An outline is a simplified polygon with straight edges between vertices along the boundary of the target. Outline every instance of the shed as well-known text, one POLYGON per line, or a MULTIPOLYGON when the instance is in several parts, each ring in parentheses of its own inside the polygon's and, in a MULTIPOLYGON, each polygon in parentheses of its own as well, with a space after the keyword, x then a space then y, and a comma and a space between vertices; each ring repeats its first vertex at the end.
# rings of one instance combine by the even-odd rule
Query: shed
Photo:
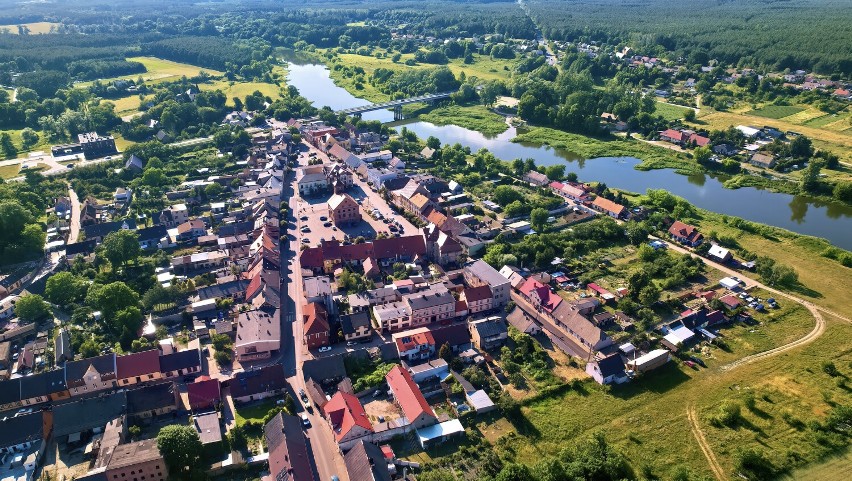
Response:
POLYGON ((425 449, 436 444, 444 442, 453 436, 464 432, 464 428, 458 419, 454 419, 448 421, 422 428, 416 430, 421 447, 425 449))

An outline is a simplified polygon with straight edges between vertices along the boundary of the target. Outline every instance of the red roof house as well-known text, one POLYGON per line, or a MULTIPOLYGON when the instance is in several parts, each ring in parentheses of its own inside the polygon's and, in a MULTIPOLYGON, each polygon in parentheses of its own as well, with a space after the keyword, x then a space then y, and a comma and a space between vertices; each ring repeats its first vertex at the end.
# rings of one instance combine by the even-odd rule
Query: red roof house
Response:
POLYGON ((393 394, 394 398, 405 416, 412 425, 416 428, 420 428, 430 426, 437 423, 437 417, 425 399, 422 393, 412 378, 408 371, 397 365, 386 376, 386 380, 393 394))
POLYGON ((153 349, 145 351, 119 356, 116 359, 116 364, 117 376, 120 385, 127 385, 150 381, 161 378, 160 369, 159 350, 153 349))
POLYGON ((356 396, 339 390, 323 408, 325 416, 332 428, 336 442, 341 445, 352 444, 358 439, 373 432, 373 427, 363 407, 356 396))
POLYGON ((188 401, 190 409, 196 411, 214 408, 216 404, 220 402, 221 398, 221 388, 219 380, 210 378, 206 376, 201 376, 194 382, 187 385, 187 391, 188 401))
POLYGON ((550 288, 532 277, 530 277, 520 286, 519 291, 526 297, 536 306, 548 312, 552 312, 562 301, 562 298, 550 291, 550 288))
POLYGON ((696 246, 703 242, 703 236, 696 227, 684 223, 679 221, 675 221, 670 227, 668 231, 673 240, 689 246, 696 246))
POLYGON ((329 345, 330 327, 326 311, 322 304, 317 302, 312 302, 307 304, 303 307, 304 329, 305 342, 310 350, 329 345))

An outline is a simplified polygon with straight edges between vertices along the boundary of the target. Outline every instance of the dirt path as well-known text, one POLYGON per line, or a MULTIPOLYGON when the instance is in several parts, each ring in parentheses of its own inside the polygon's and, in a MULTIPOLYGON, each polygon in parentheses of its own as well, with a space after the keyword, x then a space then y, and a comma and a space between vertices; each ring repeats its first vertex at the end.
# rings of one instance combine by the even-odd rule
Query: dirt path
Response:
POLYGON ((687 418, 689 422, 691 430, 702 452, 707 460, 714 475, 717 480, 722 481, 726 479, 726 477, 722 468, 718 462, 700 427, 695 410, 694 405, 689 405, 687 409, 687 418))

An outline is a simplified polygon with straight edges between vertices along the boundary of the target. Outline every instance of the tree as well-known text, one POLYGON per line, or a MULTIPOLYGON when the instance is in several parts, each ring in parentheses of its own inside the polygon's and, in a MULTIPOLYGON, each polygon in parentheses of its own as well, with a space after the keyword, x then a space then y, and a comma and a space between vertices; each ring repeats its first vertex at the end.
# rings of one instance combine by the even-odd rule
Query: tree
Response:
POLYGON ((530 213, 530 223, 533 228, 538 231, 543 231, 546 226, 549 213, 546 209, 538 207, 533 209, 530 213))
POLYGON ((690 109, 688 109, 684 114, 684 120, 690 122, 694 122, 696 119, 696 114, 694 110, 690 109))
POLYGON ((502 185, 495 188, 493 192, 493 197, 495 202, 504 207, 513 202, 521 200, 523 197, 520 193, 511 187, 506 185, 502 185))
POLYGON ((712 154, 709 147, 704 146, 702 147, 696 147, 693 152, 693 157, 697 162, 701 164, 705 163, 709 161, 712 154))
POLYGON ((438 357, 449 363, 452 357, 452 352, 448 342, 445 342, 440 348, 438 353, 438 357))
POLYGON ((565 165, 556 164, 558 165, 547 166, 545 170, 545 173, 550 180, 558 181, 563 179, 565 172, 565 165))
POLYGON ((807 192, 812 192, 818 189, 820 181, 820 173, 823 163, 820 161, 812 159, 802 171, 801 184, 802 189, 807 192))
POLYGON ((180 479, 190 479, 193 471, 200 470, 199 463, 203 454, 203 446, 196 431, 192 427, 184 425, 168 425, 159 430, 157 437, 157 446, 169 469, 170 475, 180 479))
POLYGON ((500 473, 496 476, 495 481, 526 481, 532 479, 532 474, 529 468, 523 464, 512 463, 504 466, 500 473))
POLYGON ((101 311, 103 318, 108 319, 113 317, 120 311, 132 306, 136 306, 139 302, 138 294, 123 282, 117 281, 112 283, 104 285, 96 284, 91 285, 86 297, 86 303, 94 309, 101 311))
POLYGON ((833 194, 834 198, 840 201, 848 203, 852 203, 852 182, 838 182, 835 186, 833 190, 833 194))
POLYGON ((137 232, 129 230, 122 229, 111 233, 104 237, 101 247, 104 255, 114 267, 119 266, 124 266, 131 261, 136 261, 141 253, 141 249, 137 232))
POLYGON ((646 306, 649 306, 655 303, 659 299, 660 291, 654 284, 649 284, 643 288, 639 293, 638 299, 640 303, 646 306))
POLYGON ((220 184, 215 182, 210 184, 205 187, 205 193, 208 198, 214 199, 219 197, 224 191, 224 187, 220 184))
POLYGON ((45 297, 51 302, 58 305, 66 305, 80 301, 85 297, 88 287, 88 283, 83 279, 67 271, 63 271, 52 276, 47 280, 45 288, 45 297))
POLYGON ((27 127, 21 131, 22 144, 25 150, 35 145, 39 142, 39 137, 37 133, 31 128, 27 127))
POLYGON ((143 316, 139 308, 135 306, 130 306, 116 313, 112 321, 105 319, 109 328, 116 334, 120 335, 121 341, 123 347, 130 347, 132 342, 142 326, 143 320, 143 316))
POLYGON ((28 294, 18 299, 15 305, 15 314, 22 320, 28 322, 36 322, 47 318, 50 314, 49 304, 38 294, 28 294))
POLYGON ((10 135, 6 132, 2 132, 0 135, 0 149, 3 153, 6 159, 14 159, 17 155, 17 149, 13 143, 10 135))
POLYGON ((426 146, 434 150, 439 149, 441 145, 441 143, 440 139, 434 136, 429 136, 426 141, 426 146))
POLYGON ((799 135, 790 142, 790 152, 791 156, 799 158, 806 159, 813 155, 813 150, 812 143, 809 138, 803 135, 799 135))

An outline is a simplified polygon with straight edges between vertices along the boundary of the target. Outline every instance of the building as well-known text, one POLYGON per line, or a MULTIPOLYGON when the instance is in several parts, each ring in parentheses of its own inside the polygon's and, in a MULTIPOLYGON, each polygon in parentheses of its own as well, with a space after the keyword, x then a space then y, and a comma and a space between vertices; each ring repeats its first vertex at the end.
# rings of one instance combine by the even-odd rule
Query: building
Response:
POLYGON ((468 314, 473 315, 482 312, 487 312, 493 309, 493 297, 490 287, 483 285, 480 286, 464 288, 462 299, 466 302, 468 309, 468 314))
POLYGON ((492 306, 494 309, 503 307, 508 303, 511 287, 509 280, 502 276, 499 272, 484 261, 477 260, 466 265, 463 272, 464 278, 467 285, 471 287, 488 286, 491 290, 493 298, 492 306))
POLYGON ((175 240, 177 242, 186 242, 193 241, 208 234, 203 220, 196 218, 197 219, 192 219, 177 226, 177 234, 175 240))
POLYGON ((400 366, 395 366, 386 376, 386 380, 395 401, 399 406, 410 425, 417 429, 437 424, 438 420, 434 412, 425 399, 422 393, 408 372, 400 366))
POLYGON ((322 165, 315 165, 301 168, 297 171, 297 185, 300 197, 308 197, 326 191, 328 187, 328 181, 322 165))
POLYGON ((189 212, 187 206, 184 204, 174 204, 159 212, 156 218, 159 222, 161 224, 168 228, 173 228, 189 220, 189 212))
POLYGON ((508 329, 505 322, 500 318, 495 316, 487 319, 474 322, 469 324, 469 328, 474 345, 484 350, 490 350, 502 346, 508 337, 508 329))
POLYGON ((155 349, 118 356, 116 360, 117 378, 119 386, 124 386, 157 380, 162 377, 160 370, 159 354, 159 350, 155 349))
POLYGON ((349 314, 344 314, 339 317, 341 327, 344 337, 347 342, 369 340, 372 336, 371 321, 369 313, 366 309, 349 314))
POLYGON ((82 149, 82 151, 86 159, 94 159, 114 154, 118 152, 116 148, 115 141, 113 136, 101 136, 94 132, 82 133, 78 135, 78 141, 82 149))
POLYGON ((221 387, 218 379, 212 379, 206 376, 201 376, 191 383, 186 384, 188 404, 190 409, 194 411, 201 411, 215 409, 221 401, 221 387))
POLYGON ((625 371, 625 367, 620 354, 615 353, 598 360, 594 360, 586 364, 586 372, 598 383, 604 385, 615 383, 622 383, 628 380, 625 371))
POLYGON ((761 153, 759 152, 752 155, 749 161, 749 163, 758 167, 769 169, 773 168, 776 164, 776 161, 773 155, 768 153, 761 153))
POLYGON ((243 403, 261 399, 281 394, 288 385, 286 381, 284 372, 281 364, 273 364, 267 366, 252 370, 235 373, 229 383, 230 391, 234 402, 243 403))
POLYGON ((269 455, 268 460, 270 475, 262 479, 266 481, 315 481, 311 467, 312 461, 307 452, 307 441, 301 425, 301 421, 298 417, 278 412, 264 427, 264 437, 269 455))
POLYGON ((621 218, 627 213, 627 208, 601 196, 597 196, 592 203, 592 207, 599 211, 604 213, 616 219, 621 218))
POLYGON ((309 349, 316 349, 320 347, 329 345, 330 341, 330 327, 327 313, 322 303, 312 302, 305 305, 302 310, 304 326, 304 342, 309 349))
POLYGON ((410 313, 409 322, 409 326, 414 327, 436 322, 444 321, 455 317, 455 309, 456 301, 452 294, 441 284, 434 284, 427 289, 411 294, 404 296, 402 302, 406 304, 410 313))
POLYGON ((729 250, 720 246, 717 244, 713 244, 708 251, 707 255, 713 259, 719 262, 728 262, 733 259, 733 257, 729 250))
POLYGON ((136 223, 131 219, 126 219, 117 221, 92 224, 84 226, 83 229, 84 234, 87 241, 93 240, 99 244, 108 234, 122 230, 136 230, 136 223))
POLYGON ((537 186, 544 186, 551 182, 550 180, 545 174, 532 170, 523 175, 523 180, 528 183, 537 186))
POLYGON ((337 227, 348 225, 352 225, 360 223, 362 219, 360 207, 354 199, 347 194, 333 194, 327 203, 329 211, 329 218, 337 227))
POLYGON ((177 410, 177 398, 179 394, 174 383, 170 382, 153 384, 128 390, 126 394, 127 400, 127 408, 126 413, 133 423, 136 419, 144 420, 172 413, 177 410))
POLYGON ((318 302, 324 304, 328 312, 334 312, 335 305, 332 298, 332 291, 331 282, 327 276, 319 276, 315 277, 303 277, 303 293, 307 302, 318 302))
POLYGON ((189 349, 184 351, 179 351, 161 355, 159 359, 160 363, 160 371, 163 378, 168 378, 192 375, 200 372, 201 366, 200 351, 197 349, 189 349))
POLYGON ((674 241, 693 247, 700 245, 703 241, 703 236, 696 227, 684 223, 679 221, 674 221, 672 225, 669 227, 668 231, 674 241))
POLYGON ((257 309, 240 313, 237 320, 236 338, 234 348, 237 359, 241 361, 261 359, 267 359, 280 350, 281 344, 281 334, 280 311, 257 309))
POLYGON ((436 342, 430 330, 424 326, 420 328, 414 329, 394 334, 392 338, 396 347, 399 358, 409 362, 415 362, 430 359, 436 352, 436 342))
MULTIPOLYGON (((70 342, 70 336, 67 329, 61 328, 57 333, 54 342, 54 356, 56 364, 60 364, 68 360, 72 360, 74 356, 70 342)), ((3 356, 0 354, 0 365, 4 364, 3 356)), ((2 351, 2 346, 0 346, 0 351, 2 351)), ((8 349, 6 353, 8 355, 8 349)), ((6 361, 8 361, 8 357, 7 357, 6 361)))
POLYGON ((192 417, 192 425, 198 435, 203 447, 205 454, 213 457, 217 457, 221 454, 223 447, 223 440, 222 431, 219 419, 219 413, 215 412, 208 412, 208 413, 197 415, 192 417))
POLYGON ((595 351, 600 350, 612 344, 612 340, 603 330, 596 326, 580 313, 577 307, 567 302, 563 302, 551 313, 551 317, 555 320, 558 326, 571 335, 581 344, 590 350, 595 351))
POLYGON ((71 361, 66 363, 65 368, 65 379, 67 387, 72 396, 92 393, 102 390, 111 389, 116 386, 117 377, 116 370, 116 357, 113 353, 99 356, 78 361, 71 361))
POLYGON ((362 405, 356 396, 339 390, 323 407, 323 412, 332 429, 335 440, 341 449, 345 451, 352 447, 359 440, 374 433, 374 429, 362 405))
POLYGON ((164 460, 158 448, 156 439, 148 439, 141 441, 128 443, 119 445, 114 448, 106 464, 106 469, 104 473, 106 481, 167 481, 169 474, 164 460))
POLYGON ((405 302, 399 301, 397 302, 391 302, 379 305, 373 306, 373 317, 375 318, 378 328, 385 332, 390 332, 409 327, 410 323, 411 310, 405 302))
POLYGON ((553 311, 562 303, 563 299, 551 291, 550 287, 541 282, 533 276, 528 278, 519 286, 518 291, 532 303, 535 308, 549 313, 553 311))
POLYGON ((383 450, 374 444, 361 440, 354 445, 344 457, 344 461, 348 475, 350 480, 367 481, 392 481, 390 469, 396 469, 384 455, 383 450))

